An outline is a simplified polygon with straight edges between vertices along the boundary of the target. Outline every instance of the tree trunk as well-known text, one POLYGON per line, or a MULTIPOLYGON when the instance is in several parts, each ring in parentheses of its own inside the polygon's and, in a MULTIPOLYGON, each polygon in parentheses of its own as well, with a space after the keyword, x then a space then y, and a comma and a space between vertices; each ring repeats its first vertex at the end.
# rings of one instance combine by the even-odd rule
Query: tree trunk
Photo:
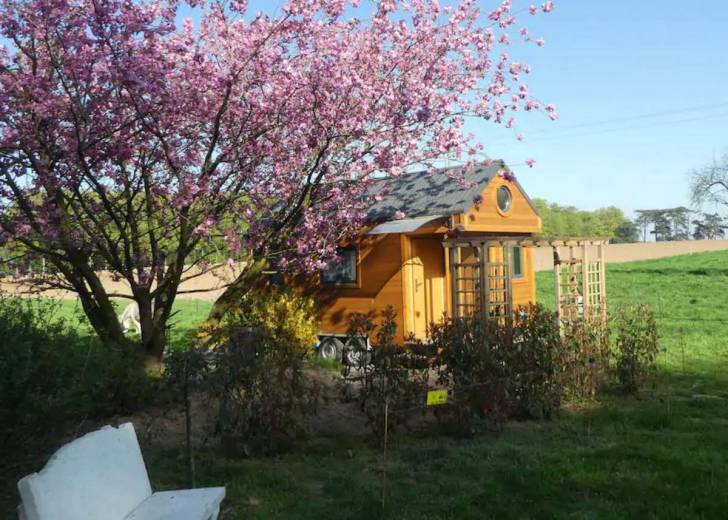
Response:
POLYGON ((251 290, 260 279, 260 277, 267 264, 266 260, 261 259, 254 262, 246 269, 230 284, 219 298, 214 303, 203 326, 205 328, 213 328, 218 325, 223 317, 229 310, 238 306, 247 293, 251 290))

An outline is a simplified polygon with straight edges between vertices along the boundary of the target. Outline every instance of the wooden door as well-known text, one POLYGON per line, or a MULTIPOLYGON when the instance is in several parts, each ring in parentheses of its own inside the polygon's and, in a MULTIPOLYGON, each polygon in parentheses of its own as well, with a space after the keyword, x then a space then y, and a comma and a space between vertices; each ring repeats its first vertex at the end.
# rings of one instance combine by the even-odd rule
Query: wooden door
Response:
POLYGON ((445 273, 444 250, 439 238, 413 238, 411 242, 412 246, 412 257, 411 261, 412 271, 411 303, 410 310, 412 317, 413 332, 419 338, 425 338, 427 327, 430 323, 440 321, 445 311, 446 292, 445 287, 445 273))

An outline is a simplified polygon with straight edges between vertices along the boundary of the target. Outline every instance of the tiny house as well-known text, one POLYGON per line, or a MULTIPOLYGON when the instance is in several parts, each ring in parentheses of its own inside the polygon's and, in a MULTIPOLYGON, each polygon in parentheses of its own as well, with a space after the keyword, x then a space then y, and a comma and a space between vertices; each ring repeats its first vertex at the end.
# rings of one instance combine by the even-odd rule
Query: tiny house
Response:
POLYGON ((341 247, 338 261, 331 263, 321 274, 315 293, 320 309, 322 342, 337 343, 340 349, 348 326, 348 316, 354 312, 380 311, 390 305, 397 311, 398 339, 402 341, 409 336, 425 338, 428 324, 441 320, 443 315, 458 316, 481 314, 487 317, 508 315, 515 307, 535 301, 535 283, 531 248, 521 243, 541 231, 541 221, 533 204, 518 182, 513 179, 504 163, 497 161, 468 173, 465 186, 443 173, 414 172, 377 180, 371 195, 382 194, 368 211, 368 223, 354 243, 341 247))

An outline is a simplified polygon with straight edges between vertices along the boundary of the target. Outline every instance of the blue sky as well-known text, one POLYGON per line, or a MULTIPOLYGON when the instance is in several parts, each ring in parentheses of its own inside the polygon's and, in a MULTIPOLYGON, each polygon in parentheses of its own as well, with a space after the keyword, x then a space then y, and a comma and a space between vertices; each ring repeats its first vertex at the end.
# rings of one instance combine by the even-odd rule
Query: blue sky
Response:
POLYGON ((522 144, 496 137, 494 131, 481 124, 477 133, 487 141, 491 138, 490 155, 503 157, 510 163, 519 163, 527 155, 538 160, 533 170, 516 169, 520 180, 531 196, 589 209, 612 204, 626 210, 689 205, 688 171, 728 152, 728 2, 717 0, 689 2, 645 0, 629 1, 560 0, 552 13, 531 26, 531 33, 543 35, 547 45, 526 54, 534 69, 530 82, 532 92, 558 106, 560 121, 552 123, 535 118, 520 118, 526 139, 522 144))

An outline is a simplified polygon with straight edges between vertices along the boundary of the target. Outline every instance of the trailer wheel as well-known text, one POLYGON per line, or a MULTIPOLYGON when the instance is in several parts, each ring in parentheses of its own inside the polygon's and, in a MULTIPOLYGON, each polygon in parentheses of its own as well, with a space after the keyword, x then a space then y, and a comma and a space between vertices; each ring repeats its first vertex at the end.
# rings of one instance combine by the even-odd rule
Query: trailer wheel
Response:
POLYGON ((334 337, 324 337, 320 342, 318 350, 319 356, 323 359, 335 359, 339 361, 342 359, 343 343, 338 339, 334 337))
POLYGON ((356 336, 349 339, 346 344, 344 350, 344 360, 345 364, 355 367, 362 365, 367 359, 368 352, 367 351, 367 342, 365 338, 356 336))

